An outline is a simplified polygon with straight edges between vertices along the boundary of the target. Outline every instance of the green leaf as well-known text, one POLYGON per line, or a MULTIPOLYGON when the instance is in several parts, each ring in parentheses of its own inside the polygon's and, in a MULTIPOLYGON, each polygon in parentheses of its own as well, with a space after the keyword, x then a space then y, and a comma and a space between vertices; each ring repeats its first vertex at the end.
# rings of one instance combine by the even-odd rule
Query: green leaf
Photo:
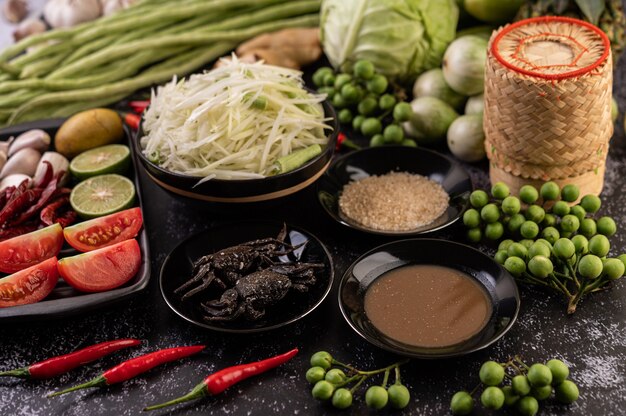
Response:
POLYGON ((583 13, 589 21, 595 25, 597 25, 599 21, 601 15, 605 9, 605 0, 575 0, 577 4, 583 13))

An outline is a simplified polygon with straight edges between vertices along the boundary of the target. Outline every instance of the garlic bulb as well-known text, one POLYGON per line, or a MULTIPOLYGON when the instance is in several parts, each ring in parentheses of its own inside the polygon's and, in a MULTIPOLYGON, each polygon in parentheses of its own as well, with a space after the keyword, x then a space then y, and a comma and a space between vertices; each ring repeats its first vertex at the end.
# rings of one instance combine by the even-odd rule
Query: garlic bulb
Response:
POLYGON ((46 20, 53 28, 66 27, 71 27, 81 23, 94 20, 102 15, 102 8, 99 0, 50 0, 46 3, 43 14, 46 20))
POLYGON ((102 12, 104 16, 106 16, 114 13, 122 9, 130 7, 137 0, 101 0, 102 12))
POLYGON ((23 21, 18 25, 16 29, 13 33, 13 37, 16 42, 24 38, 37 33, 42 33, 46 31, 46 26, 44 22, 39 19, 32 18, 23 21))

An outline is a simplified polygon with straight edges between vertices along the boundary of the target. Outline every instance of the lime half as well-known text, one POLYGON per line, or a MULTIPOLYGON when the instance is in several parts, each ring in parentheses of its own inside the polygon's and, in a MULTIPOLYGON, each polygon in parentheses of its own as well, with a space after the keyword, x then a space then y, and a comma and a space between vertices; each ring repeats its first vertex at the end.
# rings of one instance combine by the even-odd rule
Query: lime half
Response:
POLYGON ((70 202, 73 209, 83 218, 88 219, 107 215, 132 207, 134 202, 135 194, 135 189, 134 185, 128 178, 115 174, 106 174, 92 177, 81 182, 75 186, 70 195, 70 202))
POLYGON ((98 175, 114 173, 122 174, 126 172, 130 164, 130 151, 127 146, 119 144, 112 144, 91 149, 81 153, 72 160, 69 166, 70 172, 77 178, 81 180, 89 178, 98 175))

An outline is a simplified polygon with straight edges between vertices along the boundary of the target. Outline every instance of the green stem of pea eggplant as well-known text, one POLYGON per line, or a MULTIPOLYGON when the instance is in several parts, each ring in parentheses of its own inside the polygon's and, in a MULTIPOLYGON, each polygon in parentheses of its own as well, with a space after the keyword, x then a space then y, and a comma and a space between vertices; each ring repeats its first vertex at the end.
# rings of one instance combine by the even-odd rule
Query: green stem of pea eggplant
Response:
POLYGON ((571 277, 568 275, 555 271, 553 271, 554 274, 559 277, 565 279, 573 281, 572 277, 571 277))
POLYGON ((578 270, 579 263, 583 255, 577 254, 577 256, 574 267, 574 271, 573 278, 575 283, 578 290, 580 290, 581 286, 581 284, 576 275, 575 271, 578 270))
POLYGON ((384 374, 382 385, 383 388, 386 388, 389 379, 390 371, 392 369, 387 369, 384 374))
POLYGON ((469 396, 474 396, 480 388, 482 385, 482 383, 480 383, 472 389, 469 394, 471 395, 469 396))
POLYGON ((395 383, 393 384, 399 385, 403 384, 401 382, 400 368, 399 366, 395 368, 395 383))
POLYGON ((598 278, 595 282, 590 285, 586 285, 584 291, 584 293, 589 293, 599 288, 605 284, 609 282, 601 278, 598 278))
POLYGON ((515 356, 514 359, 519 364, 523 367, 526 371, 530 369, 530 367, 523 362, 520 358, 519 356, 515 356))
POLYGON ((406 359, 380 369, 371 371, 364 371, 356 370, 359 374, 364 375, 370 375, 379 374, 408 363, 410 360, 406 359))
POLYGON ((549 286, 546 281, 538 279, 526 272, 522 273, 523 278, 522 280, 532 284, 538 285, 549 286))
POLYGON ((571 297, 572 295, 565 285, 556 277, 554 273, 550 273, 550 275, 548 276, 551 280, 566 296, 571 297))
POLYGON ((359 381, 349 390, 351 392, 349 393, 354 393, 368 377, 369 376, 358 376, 361 377, 359 381))
POLYGON ((334 384, 335 388, 336 386, 337 388, 342 387, 358 379, 364 377, 362 376, 357 374, 347 379, 341 383, 334 384))

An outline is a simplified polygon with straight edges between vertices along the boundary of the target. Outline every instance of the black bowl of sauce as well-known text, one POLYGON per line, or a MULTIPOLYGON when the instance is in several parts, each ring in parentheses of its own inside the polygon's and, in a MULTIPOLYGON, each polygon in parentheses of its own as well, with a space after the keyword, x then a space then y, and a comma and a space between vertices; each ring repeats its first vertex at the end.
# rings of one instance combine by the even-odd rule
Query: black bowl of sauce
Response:
POLYGON ((515 322, 520 306, 519 294, 514 278, 491 258, 477 250, 465 245, 440 239, 407 239, 386 244, 373 249, 356 260, 344 274, 339 289, 339 303, 342 314, 350 326, 360 335, 374 345, 397 354, 418 358, 441 358, 463 355, 487 347, 503 336, 515 322))

